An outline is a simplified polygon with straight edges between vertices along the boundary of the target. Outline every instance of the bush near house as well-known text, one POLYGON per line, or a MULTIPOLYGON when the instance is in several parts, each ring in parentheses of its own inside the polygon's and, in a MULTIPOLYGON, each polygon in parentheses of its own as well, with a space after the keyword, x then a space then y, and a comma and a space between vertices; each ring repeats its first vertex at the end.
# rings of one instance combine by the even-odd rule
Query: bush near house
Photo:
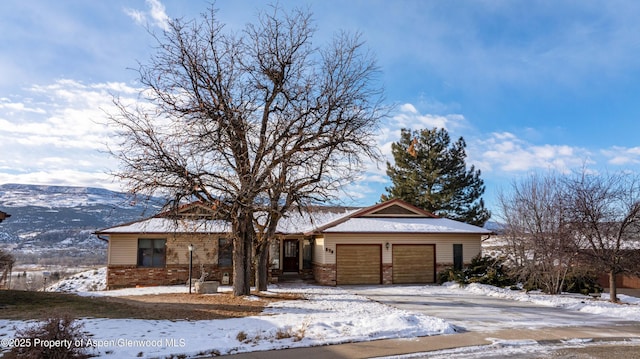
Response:
POLYGON ((593 272, 576 269, 569 273, 565 279, 564 290, 565 292, 574 293, 578 293, 582 294, 587 295, 591 293, 602 293, 603 289, 598 283, 598 276, 593 272))
MULTIPOLYGON (((499 287, 509 287, 517 284, 514 276, 510 275, 510 270, 503 258, 499 257, 482 256, 478 255, 472 259, 469 265, 460 270, 455 270, 452 266, 438 273, 438 283, 454 281, 462 285, 473 283, 487 284, 499 287)), ((586 295, 593 293, 601 293, 602 289, 597 282, 597 277, 594 273, 575 267, 564 277, 563 292, 578 293, 586 295)), ((527 281, 521 285, 527 291, 541 289, 532 281, 527 281)))
POLYGON ((505 266, 503 258, 496 258, 488 256, 483 256, 477 255, 472 260, 469 265, 458 271, 451 266, 438 274, 438 281, 442 283, 450 281, 454 281, 460 284, 479 283, 502 287, 515 285, 515 279, 508 274, 508 268, 505 266))

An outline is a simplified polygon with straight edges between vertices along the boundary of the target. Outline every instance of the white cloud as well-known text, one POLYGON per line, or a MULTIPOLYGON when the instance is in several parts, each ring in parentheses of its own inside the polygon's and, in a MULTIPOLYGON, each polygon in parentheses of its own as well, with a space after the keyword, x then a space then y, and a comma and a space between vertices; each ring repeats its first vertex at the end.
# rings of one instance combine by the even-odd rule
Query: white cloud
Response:
POLYGON ((87 187, 97 187, 104 188, 116 191, 122 191, 123 189, 118 183, 114 182, 111 177, 103 172, 89 172, 67 169, 52 170, 22 173, 3 173, 0 167, 0 183, 13 183, 43 185, 63 185, 87 187))
POLYGON ((124 8, 123 10, 126 15, 133 19, 136 24, 143 25, 147 25, 150 17, 152 24, 164 30, 168 30, 169 28, 168 24, 169 18, 166 12, 165 6, 158 0, 146 0, 148 11, 144 11, 128 8, 124 8))
POLYGON ((145 25, 146 21, 146 17, 144 13, 144 12, 137 10, 129 8, 125 8, 124 10, 125 14, 132 18, 135 22, 136 24, 141 25, 145 25))
POLYGON ((5 106, 0 106, 0 153, 0 183, 8 182, 48 184, 85 185, 101 187, 118 187, 110 181, 106 172, 116 169, 117 163, 107 154, 105 145, 114 134, 113 130, 106 125, 106 113, 113 111, 112 94, 124 96, 126 101, 133 101, 136 89, 120 83, 85 84, 70 80, 59 80, 52 84, 32 86, 17 101, 6 98, 0 99, 5 106), (6 106, 9 104, 22 104, 19 106, 6 106), (30 111, 25 109, 40 109, 37 111, 30 111))
POLYGON ((154 21, 155 25, 165 30, 168 30, 168 22, 169 18, 166 13, 164 5, 158 0, 148 0, 146 1, 150 8, 150 15, 154 21))
POLYGON ((44 110, 40 108, 32 108, 27 106, 23 103, 17 102, 11 102, 11 100, 7 98, 2 98, 0 101, 0 109, 5 109, 11 111, 11 113, 20 112, 44 113, 44 110))
POLYGON ((618 146, 613 146, 612 148, 601 151, 604 156, 608 159, 608 163, 614 165, 623 165, 640 164, 640 147, 625 148, 618 146))
POLYGON ((465 122, 464 116, 457 114, 438 115, 430 114, 420 114, 413 104, 406 103, 399 106, 399 112, 394 115, 391 120, 391 126, 399 128, 406 128, 414 130, 424 129, 441 128, 449 130, 463 126, 465 122))
POLYGON ((473 165, 482 172, 482 176, 489 188, 493 188, 503 181, 507 181, 524 173, 539 170, 545 171, 552 170, 564 173, 579 169, 597 170, 607 165, 626 166, 626 170, 632 165, 640 165, 640 146, 631 148, 615 147, 605 150, 587 148, 560 143, 544 143, 544 134, 535 132, 535 136, 530 136, 534 129, 522 128, 523 137, 511 132, 503 132, 483 133, 470 126, 463 115, 455 114, 437 115, 421 113, 413 104, 405 103, 398 107, 398 112, 392 115, 390 119, 382 123, 377 135, 378 147, 384 158, 382 163, 366 163, 363 169, 364 175, 349 188, 354 198, 360 199, 376 197, 378 193, 384 193, 384 185, 390 185, 386 173, 386 161, 394 163, 390 145, 399 140, 401 128, 420 129, 434 127, 429 125, 443 124, 453 140, 462 135, 466 141, 467 165, 473 165), (536 141, 525 140, 534 137, 536 141))
POLYGON ((485 171, 494 171, 517 172, 541 169, 547 170, 551 169, 563 172, 579 167, 590 161, 591 154, 587 149, 565 145, 544 144, 540 145, 533 144, 519 138, 512 133, 507 132, 491 133, 487 139, 475 139, 469 147, 473 149, 467 153, 471 156, 471 162, 485 171))
POLYGON ((414 114, 418 114, 418 112, 414 105, 413 105, 409 103, 405 103, 400 106, 400 111, 406 113, 414 114))

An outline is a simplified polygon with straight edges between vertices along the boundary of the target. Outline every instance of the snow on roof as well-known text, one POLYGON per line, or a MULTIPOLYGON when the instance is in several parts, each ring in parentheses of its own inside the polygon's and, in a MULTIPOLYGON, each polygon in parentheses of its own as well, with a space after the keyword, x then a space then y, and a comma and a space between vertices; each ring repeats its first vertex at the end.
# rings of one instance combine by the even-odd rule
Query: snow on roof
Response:
MULTIPOLYGON (((112 227, 98 231, 97 234, 136 233, 226 233, 231 232, 231 223, 220 220, 192 219, 176 220, 171 218, 161 217, 154 217, 144 220, 112 227)), ((278 223, 277 232, 285 234, 287 233, 294 234, 307 232, 319 227, 322 225, 351 214, 357 211, 352 209, 325 211, 321 210, 310 212, 290 212, 287 216, 282 218, 278 223)))
POLYGON ((361 209, 344 209, 340 211, 325 211, 321 210, 310 212, 305 212, 301 213, 297 212, 289 213, 288 216, 281 219, 278 224, 277 231, 280 233, 303 233, 312 232, 316 229, 321 227, 326 224, 330 223, 351 215, 360 210, 361 209))
MULTIPOLYGON (((415 216, 405 217, 369 217, 371 210, 380 207, 380 205, 364 208, 318 207, 308 211, 291 211, 278 222, 277 233, 284 234, 307 234, 329 232, 335 233, 340 232, 353 233, 357 232, 370 233, 450 233, 491 234, 490 230, 461 222, 444 218, 415 216)), ((231 223, 221 220, 199 219, 192 218, 179 220, 166 217, 153 217, 153 218, 100 230, 96 234, 133 233, 227 233, 231 231, 231 223)), ((256 217, 260 222, 260 214, 256 213, 256 217)), ((394 200, 393 205, 400 200, 394 200)))
MULTIPOLYGON (((281 219, 276 232, 284 234, 313 233, 327 224, 334 222, 339 224, 322 229, 318 232, 338 233, 342 232, 351 233, 359 232, 372 233, 461 233, 490 234, 491 230, 444 218, 407 218, 373 217, 347 218, 358 210, 348 210, 341 213, 332 212, 294 213, 281 219), (341 223, 340 219, 348 218, 341 223)), ((230 223, 219 220, 184 220, 178 221, 168 218, 150 218, 150 219, 105 229, 97 233, 101 234, 132 233, 228 233, 231 229, 230 223)))
POLYGON ((343 232, 388 233, 462 233, 485 234, 490 234, 491 231, 480 227, 444 218, 400 218, 378 217, 362 217, 360 218, 351 218, 343 222, 329 228, 325 228, 322 232, 335 233, 343 232))
POLYGON ((177 220, 169 218, 151 218, 145 220, 104 229, 97 232, 99 234, 130 233, 217 233, 228 233, 230 230, 230 225, 228 222, 219 220, 177 220))

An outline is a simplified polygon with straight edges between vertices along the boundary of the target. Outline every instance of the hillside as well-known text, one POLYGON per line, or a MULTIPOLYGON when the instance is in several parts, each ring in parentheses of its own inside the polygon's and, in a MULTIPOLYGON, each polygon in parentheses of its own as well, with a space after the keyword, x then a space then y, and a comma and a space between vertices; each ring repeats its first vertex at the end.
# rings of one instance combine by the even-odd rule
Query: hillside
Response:
POLYGON ((157 205, 142 203, 133 203, 126 194, 97 188, 11 184, 0 185, 0 210, 8 213, 12 216, 0 224, 0 246, 10 251, 16 258, 18 264, 75 264, 100 264, 106 262, 106 243, 92 234, 95 230, 116 224, 131 221, 154 214, 159 210, 157 205))

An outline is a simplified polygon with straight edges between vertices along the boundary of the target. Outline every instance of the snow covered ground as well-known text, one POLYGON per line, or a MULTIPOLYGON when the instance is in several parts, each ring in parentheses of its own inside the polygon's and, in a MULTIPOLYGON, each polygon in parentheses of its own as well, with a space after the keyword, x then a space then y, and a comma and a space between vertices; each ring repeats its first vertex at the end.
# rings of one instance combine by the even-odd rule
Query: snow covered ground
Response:
MULTIPOLYGON (((609 297, 609 293, 603 293, 598 301, 590 297, 577 294, 549 295, 538 292, 513 291, 513 290, 486 285, 478 284, 470 284, 463 289, 471 293, 522 301, 530 302, 542 305, 564 308, 569 310, 595 314, 599 314, 629 320, 640 321, 640 298, 633 297, 621 294, 618 294, 618 298, 622 304, 616 304, 608 301, 609 297)), ((457 285, 452 285, 452 289, 456 289, 457 285)))
POLYGON ((104 291, 106 288, 106 267, 102 267, 96 269, 80 272, 51 285, 47 289, 48 291, 65 292, 75 292, 80 293, 94 291, 104 291))
MULTIPOLYGON (((395 308, 369 300, 363 296, 354 294, 349 288, 312 286, 300 283, 292 285, 274 285, 269 288, 269 292, 292 292, 301 293, 309 300, 274 302, 261 315, 235 319, 196 321, 171 321, 124 319, 83 319, 84 330, 91 334, 91 345, 96 348, 91 352, 102 358, 140 357, 161 357, 173 355, 183 355, 190 357, 206 354, 224 354, 274 349, 320 345, 391 338, 403 338, 454 333, 453 326, 441 319, 395 308)), ((577 295, 556 296, 507 290, 483 285, 471 285, 464 288, 450 285, 438 287, 438 291, 459 291, 490 296, 498 296, 520 301, 531 301, 542 305, 559 306, 571 310, 598 313, 634 320, 640 320, 640 299, 621 296, 627 304, 621 305, 577 295)), ((187 293, 187 288, 183 286, 137 288, 109 291, 90 291, 98 287, 104 279, 104 270, 93 270, 76 275, 74 279, 57 284, 49 290, 79 291, 79 295, 96 296, 119 296, 164 293, 187 293)), ((411 293, 428 296, 432 286, 384 286, 380 289, 391 295, 411 293)), ((0 320, 0 339, 12 338, 16 329, 33 323, 18 321, 0 320)), ((232 290, 229 286, 220 290, 232 290)))
MULTIPOLYGON (((261 315, 235 319, 192 321, 175 321, 120 319, 83 319, 84 330, 91 334, 91 344, 97 349, 91 353, 106 358, 143 357, 158 357, 183 354, 189 357, 207 354, 225 354, 252 351, 319 345, 368 340, 435 335, 454 332, 452 327, 443 320, 400 310, 377 303, 339 288, 311 286, 300 284, 296 286, 271 286, 269 292, 291 292, 302 293, 308 300, 277 302, 270 305, 261 315)), ((188 289, 184 286, 121 289, 112 291, 85 291, 77 294, 91 296, 117 296, 168 293, 186 293, 188 289)), ((56 284, 55 288, 62 290, 94 288, 90 278, 100 283, 105 272, 93 270, 76 275, 74 279, 56 284)), ((14 327, 21 328, 32 323, 17 321, 0 320, 0 338, 13 338, 14 327)), ((229 286, 220 290, 232 290, 229 286)))

